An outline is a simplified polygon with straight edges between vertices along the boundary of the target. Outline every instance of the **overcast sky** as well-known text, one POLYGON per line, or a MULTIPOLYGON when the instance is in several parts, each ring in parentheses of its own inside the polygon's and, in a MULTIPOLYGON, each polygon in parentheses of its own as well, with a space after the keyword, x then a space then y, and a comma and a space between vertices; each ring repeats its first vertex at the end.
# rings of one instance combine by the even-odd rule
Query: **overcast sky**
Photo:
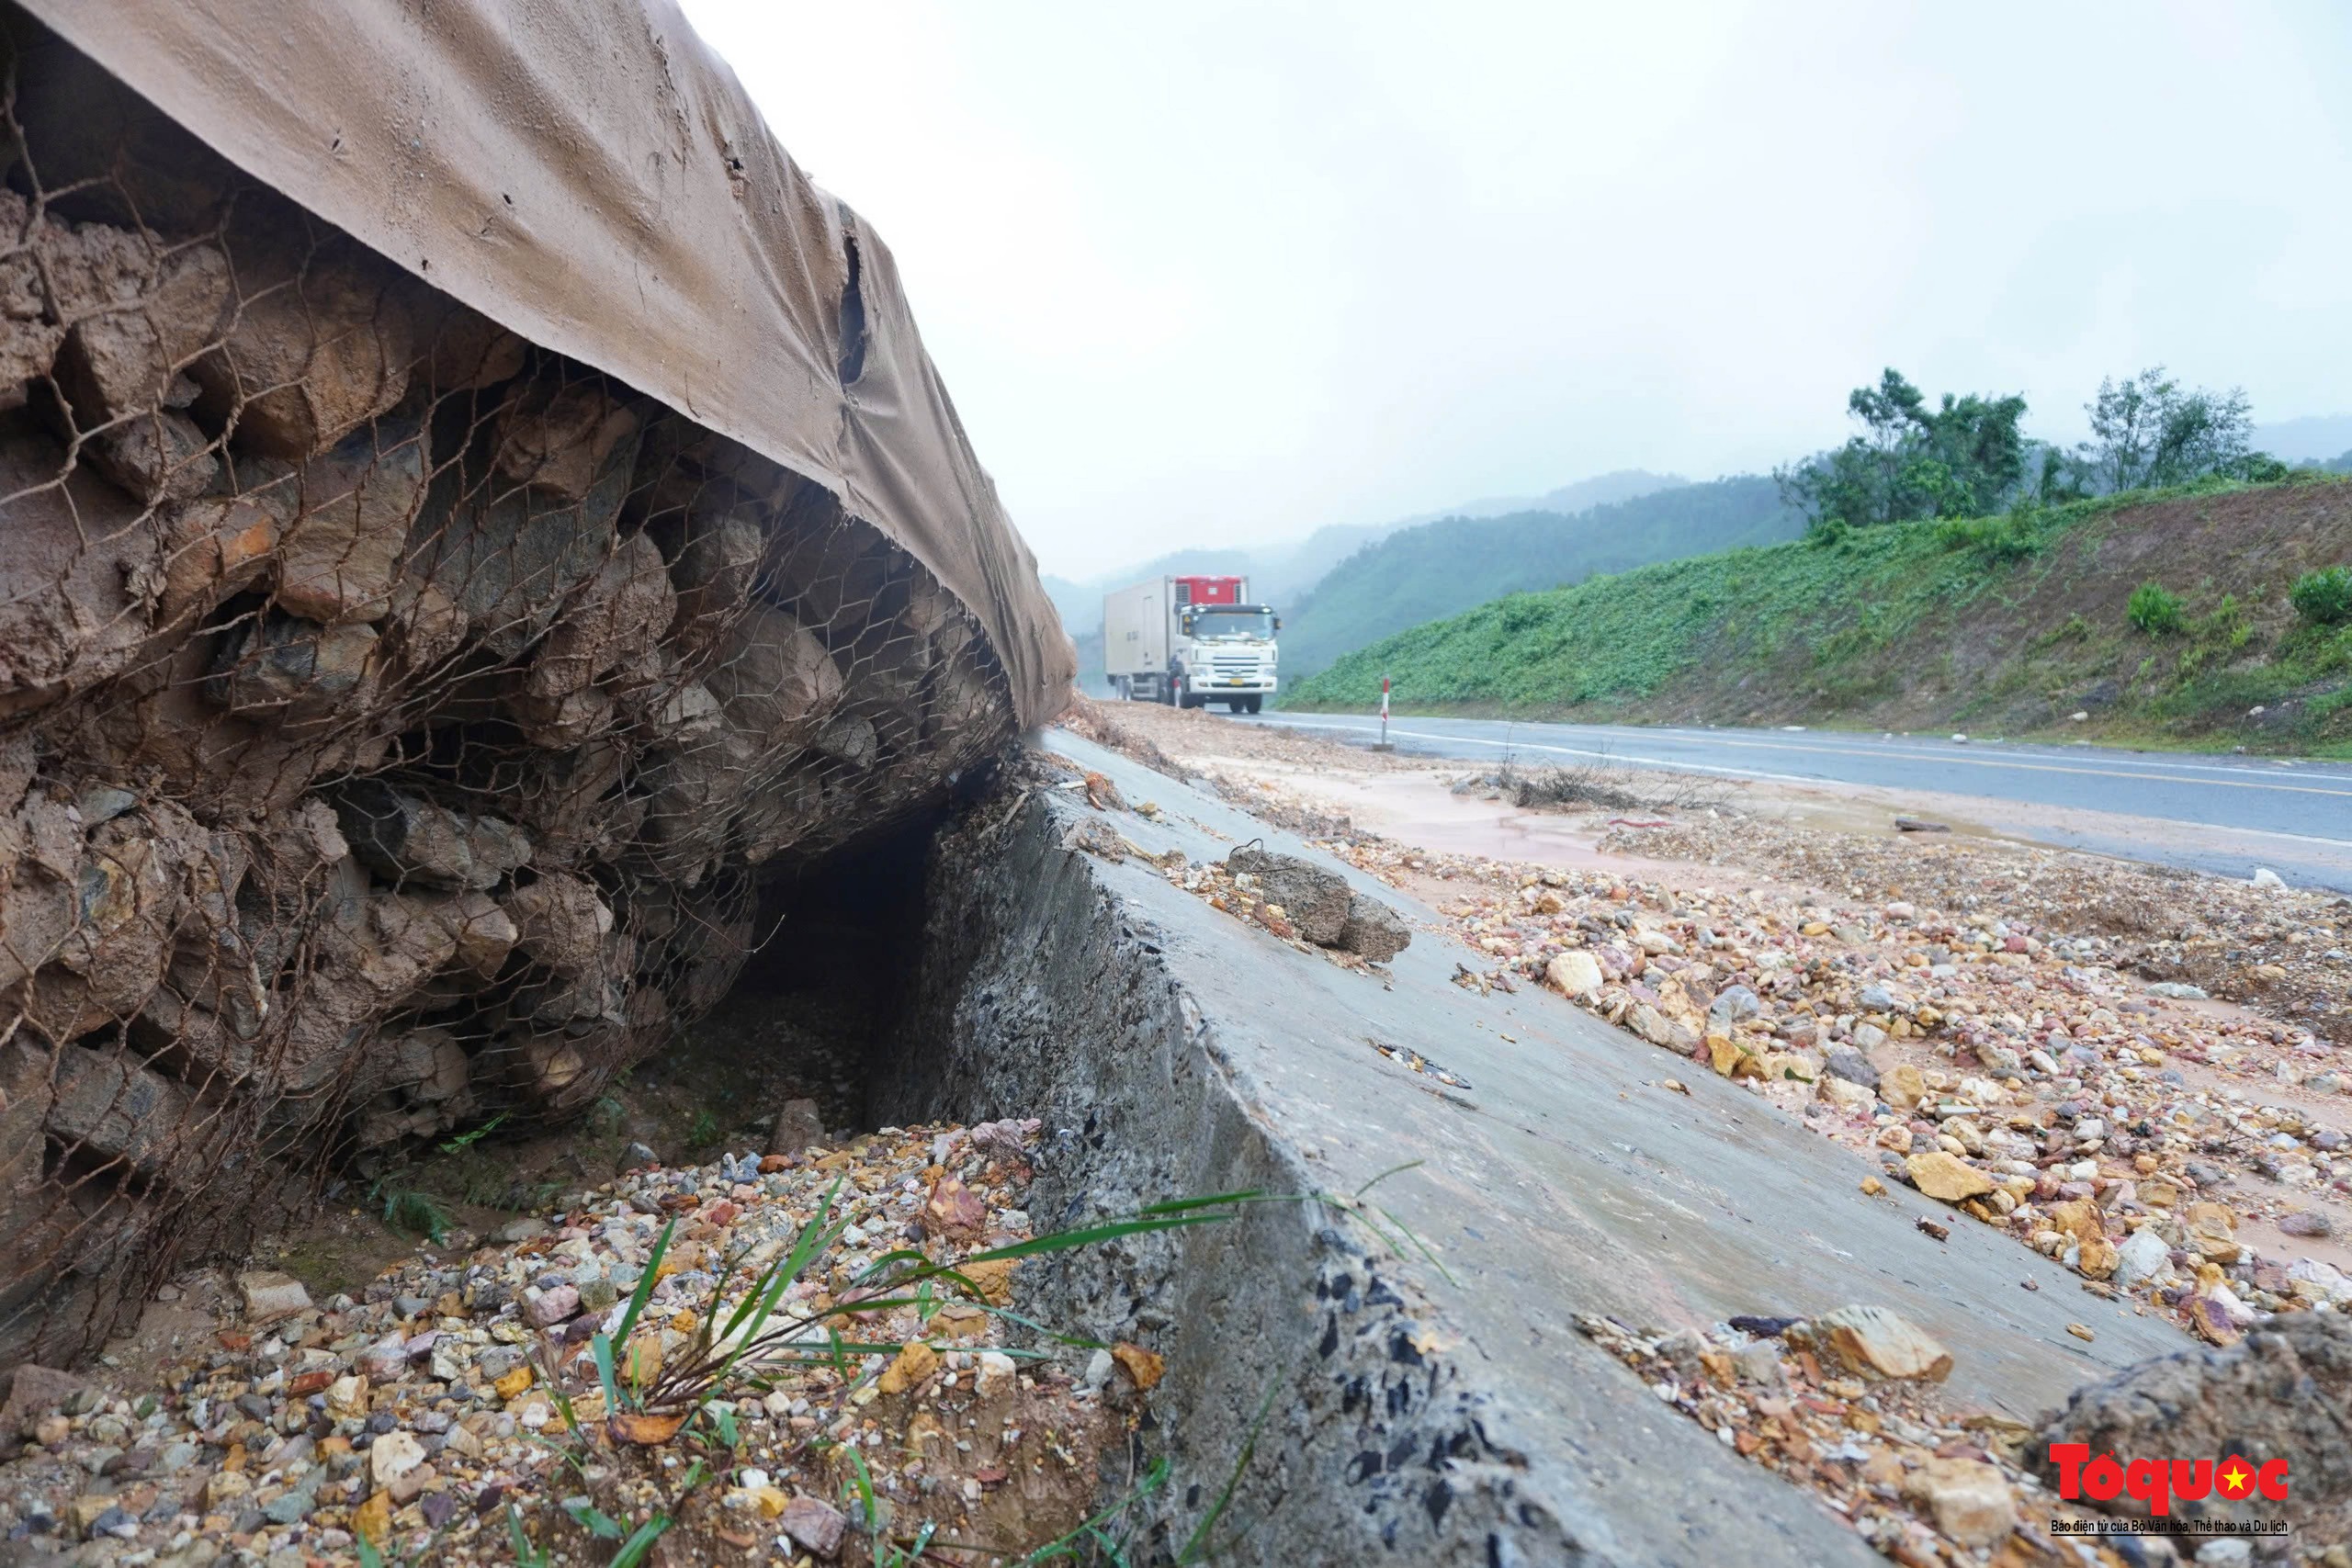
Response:
POLYGON ((1930 390, 2023 391, 2033 434, 2073 440, 2098 377, 2161 361, 2195 383, 2246 388, 2260 421, 2352 408, 2352 6, 2230 5, 1761 5, 1100 4, 684 0, 695 27, 733 63, 790 153, 878 228, 897 254, 922 327, 978 449, 1046 570, 1084 576, 1185 543, 1250 543, 1638 467, 1699 478, 1758 468, 1843 438, 1845 391, 1893 364, 1930 390))

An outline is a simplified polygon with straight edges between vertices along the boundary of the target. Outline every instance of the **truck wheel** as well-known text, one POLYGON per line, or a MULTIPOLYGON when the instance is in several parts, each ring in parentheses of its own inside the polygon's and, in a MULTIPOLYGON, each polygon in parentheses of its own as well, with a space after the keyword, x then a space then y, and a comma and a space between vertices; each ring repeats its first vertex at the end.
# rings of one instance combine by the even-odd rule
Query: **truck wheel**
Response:
POLYGON ((1246 699, 1245 706, 1248 713, 1253 715, 1259 714, 1261 710, 1263 700, 1262 695, 1251 695, 1246 699))

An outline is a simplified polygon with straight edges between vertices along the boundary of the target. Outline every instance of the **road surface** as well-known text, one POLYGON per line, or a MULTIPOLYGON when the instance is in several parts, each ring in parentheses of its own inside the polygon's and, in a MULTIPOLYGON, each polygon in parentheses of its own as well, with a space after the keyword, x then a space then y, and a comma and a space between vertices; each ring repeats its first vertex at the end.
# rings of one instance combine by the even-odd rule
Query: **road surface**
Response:
MULTIPOLYGON (((1603 758, 1619 764, 1789 784, 1966 797, 1982 805, 1976 819, 1996 831, 2056 844, 2233 876, 2267 866, 2294 883, 2352 892, 2352 762, 2149 753, 2086 746, 2055 746, 1808 730, 1621 727, 1404 716, 1391 719, 1388 737, 1400 752, 1490 761, 1576 763, 1603 758)), ((1363 745, 1378 738, 1378 719, 1340 715, 1271 713, 1235 720, 1324 732, 1363 745)))

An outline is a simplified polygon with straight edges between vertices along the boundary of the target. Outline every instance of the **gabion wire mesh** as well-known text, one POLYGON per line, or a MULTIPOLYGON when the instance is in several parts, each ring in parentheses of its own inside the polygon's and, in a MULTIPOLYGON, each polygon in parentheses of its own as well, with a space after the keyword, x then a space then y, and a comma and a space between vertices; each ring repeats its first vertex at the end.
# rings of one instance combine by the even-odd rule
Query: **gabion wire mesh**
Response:
POLYGON ((161 1271, 288 1218, 334 1162, 492 1115, 560 1117, 721 998, 751 949, 758 878, 903 814, 1004 743, 1013 724, 1007 684, 973 616, 917 562, 812 483, 447 299, 227 164, 17 12, 0 9, 8 40, 0 252, 0 1366, 86 1350, 126 1317, 161 1271))

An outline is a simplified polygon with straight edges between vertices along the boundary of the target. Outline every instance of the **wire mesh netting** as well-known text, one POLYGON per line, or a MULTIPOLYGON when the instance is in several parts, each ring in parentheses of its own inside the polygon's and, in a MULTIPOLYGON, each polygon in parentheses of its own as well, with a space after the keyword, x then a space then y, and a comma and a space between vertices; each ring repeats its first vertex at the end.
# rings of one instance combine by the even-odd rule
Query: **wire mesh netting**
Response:
POLYGON ((162 1271, 290 1218, 334 1163, 492 1115, 560 1117, 722 997, 752 947, 758 879, 906 813, 1004 744, 1014 723, 1004 676, 968 608, 828 491, 456 303, 231 166, 22 15, 0 9, 8 38, 0 253, 0 1366, 86 1350, 116 1325, 162 1271))

